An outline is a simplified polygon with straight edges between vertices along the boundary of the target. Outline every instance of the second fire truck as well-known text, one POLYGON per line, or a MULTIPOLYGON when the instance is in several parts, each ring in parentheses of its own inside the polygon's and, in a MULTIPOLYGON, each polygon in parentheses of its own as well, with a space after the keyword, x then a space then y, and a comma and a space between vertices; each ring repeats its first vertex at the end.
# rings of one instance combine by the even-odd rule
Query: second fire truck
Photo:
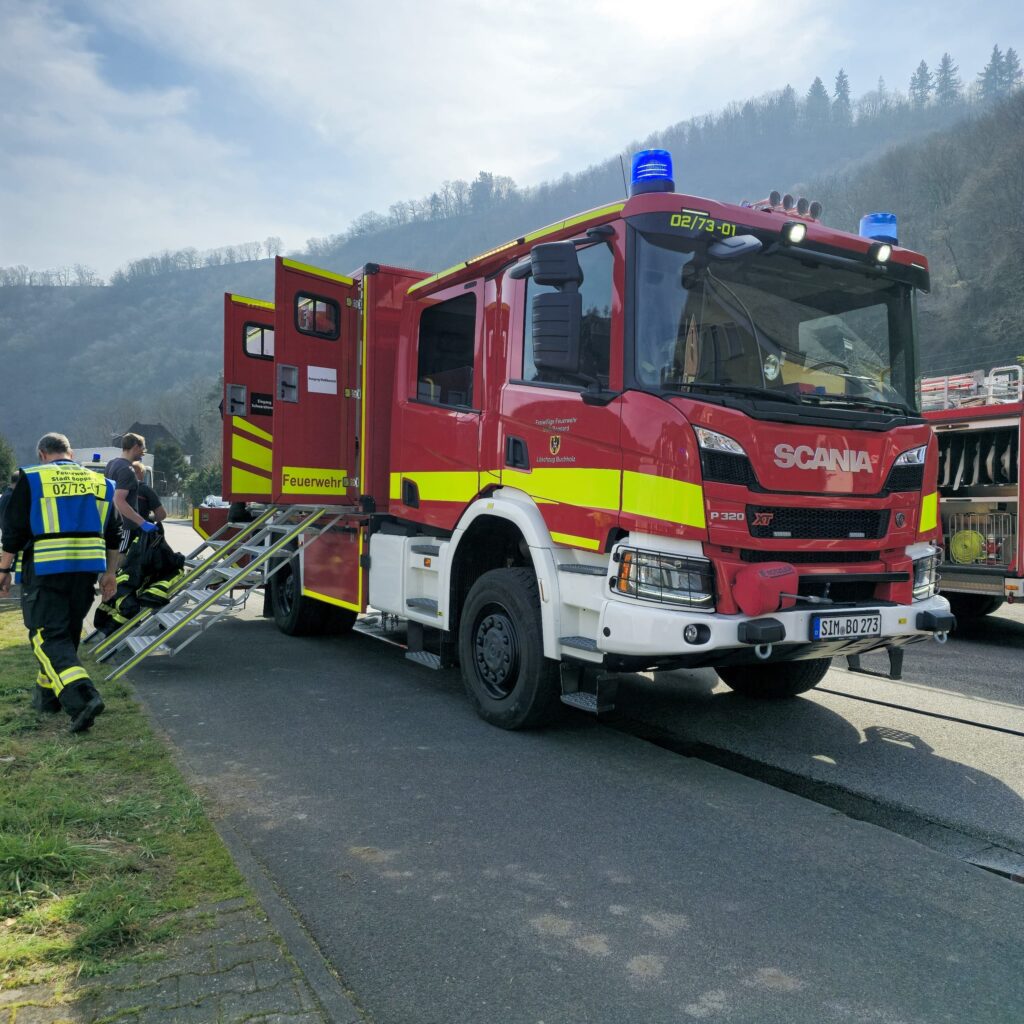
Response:
POLYGON ((925 257, 898 246, 892 215, 867 216, 859 236, 825 227, 808 204, 777 195, 739 207, 677 193, 668 153, 647 150, 634 159, 630 198, 556 222, 433 275, 372 263, 347 277, 278 258, 274 302, 225 297, 225 498, 263 505, 329 507, 343 517, 329 529, 305 533, 287 566, 271 579, 273 614, 284 632, 343 631, 369 623, 380 632, 401 628, 409 657, 430 665, 460 665, 469 698, 485 720, 508 729, 536 725, 563 703, 599 711, 612 703, 616 672, 710 665, 732 689, 755 696, 785 698, 820 682, 833 657, 943 637, 955 623, 936 587, 939 541, 936 440, 916 408, 915 290, 929 287, 925 257))

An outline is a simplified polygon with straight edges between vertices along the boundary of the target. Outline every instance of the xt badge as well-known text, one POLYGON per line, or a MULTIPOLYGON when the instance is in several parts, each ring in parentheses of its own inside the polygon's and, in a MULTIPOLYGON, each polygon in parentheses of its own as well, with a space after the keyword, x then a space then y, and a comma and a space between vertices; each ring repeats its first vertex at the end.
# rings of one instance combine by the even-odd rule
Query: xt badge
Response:
POLYGON ((767 527, 771 525, 774 518, 774 512, 768 512, 760 511, 754 513, 752 526, 757 527, 767 527))
POLYGON ((562 437, 558 434, 549 436, 549 450, 552 455, 557 455, 560 449, 562 437))

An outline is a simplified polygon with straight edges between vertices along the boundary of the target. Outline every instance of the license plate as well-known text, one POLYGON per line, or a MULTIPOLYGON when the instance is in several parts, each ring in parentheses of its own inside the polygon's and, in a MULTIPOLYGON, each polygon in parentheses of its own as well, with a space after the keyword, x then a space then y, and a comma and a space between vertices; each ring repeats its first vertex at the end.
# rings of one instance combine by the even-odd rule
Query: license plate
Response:
POLYGON ((825 641, 877 636, 881 636, 881 613, 872 613, 862 614, 853 613, 833 615, 812 615, 811 628, 811 639, 825 641))

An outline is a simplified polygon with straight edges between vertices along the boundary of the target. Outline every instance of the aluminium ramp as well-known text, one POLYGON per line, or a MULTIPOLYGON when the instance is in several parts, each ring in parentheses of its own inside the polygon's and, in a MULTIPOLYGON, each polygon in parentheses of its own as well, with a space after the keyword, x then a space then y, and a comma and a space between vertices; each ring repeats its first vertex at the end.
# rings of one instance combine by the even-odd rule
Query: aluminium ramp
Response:
POLYGON ((113 680, 119 678, 149 655, 159 653, 173 656, 222 618, 243 606, 252 590, 264 585, 290 558, 286 556, 289 545, 316 523, 326 529, 336 523, 344 513, 321 506, 273 506, 261 524, 240 543, 227 545, 199 564, 188 582, 178 588, 167 605, 146 616, 137 616, 125 631, 99 655, 99 660, 115 659, 115 667, 106 679, 113 680), (237 564, 245 556, 250 559, 244 566, 237 564))

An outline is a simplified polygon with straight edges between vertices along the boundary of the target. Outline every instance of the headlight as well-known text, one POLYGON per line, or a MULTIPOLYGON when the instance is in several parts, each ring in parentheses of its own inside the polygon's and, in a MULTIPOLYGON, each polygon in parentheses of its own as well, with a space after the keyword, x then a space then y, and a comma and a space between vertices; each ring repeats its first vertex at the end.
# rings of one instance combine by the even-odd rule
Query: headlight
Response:
POLYGON ((914 466, 923 465, 925 461, 927 450, 927 444, 919 447, 908 450, 899 455, 895 462, 895 466, 914 466))
POLYGON ((637 598, 693 608, 714 609, 713 573, 710 560, 688 556, 676 556, 665 553, 623 547, 615 555, 618 565, 618 572, 610 582, 611 588, 621 594, 637 598))
POLYGON ((913 600, 917 601, 926 599, 935 593, 938 580, 938 571, 939 558, 934 553, 913 561, 913 600))
POLYGON ((698 426, 693 426, 700 447, 708 451, 722 452, 728 454, 746 456, 745 450, 737 441, 723 434, 698 426))

